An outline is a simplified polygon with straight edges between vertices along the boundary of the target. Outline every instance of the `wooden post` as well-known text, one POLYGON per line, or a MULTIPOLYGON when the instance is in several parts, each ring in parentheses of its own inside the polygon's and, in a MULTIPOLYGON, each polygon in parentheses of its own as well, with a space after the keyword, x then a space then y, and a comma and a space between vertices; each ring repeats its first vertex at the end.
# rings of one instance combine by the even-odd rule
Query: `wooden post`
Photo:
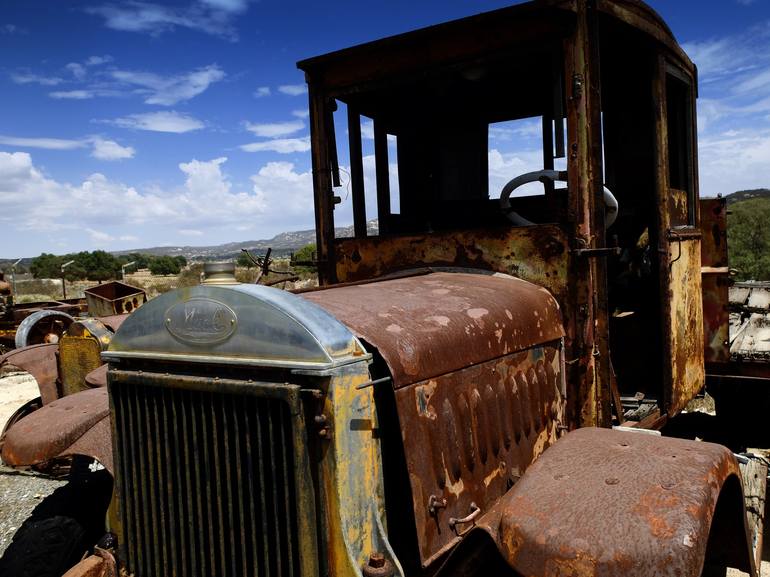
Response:
POLYGON ((347 110, 348 114, 348 124, 350 159, 350 172, 353 208, 354 228, 354 234, 356 238, 363 238, 367 236, 366 212, 362 149, 360 113, 348 104, 347 110))
POLYGON ((389 233, 390 205, 389 161, 388 157, 387 134, 381 123, 375 119, 374 124, 374 130, 376 185, 379 229, 380 234, 389 233))
POLYGON ((316 238, 318 261, 319 284, 324 285, 336 282, 336 267, 334 249, 333 193, 331 181, 331 169, 328 148, 327 103, 325 94, 321 91, 317 90, 313 82, 309 79, 309 103, 311 134, 311 148, 315 209, 316 238))

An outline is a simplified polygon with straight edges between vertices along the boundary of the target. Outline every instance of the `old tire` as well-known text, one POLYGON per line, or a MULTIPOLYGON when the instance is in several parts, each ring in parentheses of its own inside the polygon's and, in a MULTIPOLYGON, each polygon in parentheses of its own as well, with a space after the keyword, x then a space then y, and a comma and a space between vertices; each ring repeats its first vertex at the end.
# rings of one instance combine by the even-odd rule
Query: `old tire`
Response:
POLYGON ((52 343, 56 343, 70 325, 75 320, 72 316, 62 311, 50 310, 40 310, 28 316, 19 324, 15 336, 15 344, 16 348, 21 348, 35 344, 52 343))
POLYGON ((78 521, 70 517, 62 516, 55 516, 25 523, 20 528, 0 561, 0 577, 60 577, 80 560, 89 547, 86 541, 86 531, 78 521))

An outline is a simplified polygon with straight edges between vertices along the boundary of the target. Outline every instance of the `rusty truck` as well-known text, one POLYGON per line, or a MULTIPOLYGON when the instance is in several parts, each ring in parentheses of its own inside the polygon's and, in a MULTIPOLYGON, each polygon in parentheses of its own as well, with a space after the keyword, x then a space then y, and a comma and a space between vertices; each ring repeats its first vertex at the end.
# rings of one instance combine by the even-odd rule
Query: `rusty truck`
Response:
POLYGON ((45 565, 37 574, 152 576, 419 576, 470 575, 677 576, 724 575, 728 565, 757 576, 759 531, 749 529, 740 467, 732 451, 720 445, 647 434, 683 409, 704 386, 707 364, 727 352, 727 309, 718 302, 728 274, 719 210, 702 210, 698 198, 696 124, 697 71, 659 15, 639 0, 538 0, 384 39, 302 61, 309 92, 319 288, 295 294, 236 282, 222 264, 200 285, 159 295, 126 318, 101 355, 108 364, 105 385, 64 397, 19 420, 6 435, 2 460, 16 467, 71 453, 97 458, 115 480, 99 543, 65 543, 75 555, 59 555, 60 565, 41 563, 35 545, 51 524, 13 545, 15 569, 45 565), (490 188, 488 136, 492 123, 531 118, 542 138, 537 167, 516 175, 499 190, 490 188), (342 170, 349 173, 354 235, 335 239, 335 209, 340 207, 342 170), (638 393, 654 401, 654 411, 613 431, 612 420, 624 421, 623 399, 638 393), (539 193, 522 196, 518 186, 541 182, 539 193), (379 233, 370 235, 366 223, 376 214, 379 233), (340 167, 343 134, 350 166, 340 167))

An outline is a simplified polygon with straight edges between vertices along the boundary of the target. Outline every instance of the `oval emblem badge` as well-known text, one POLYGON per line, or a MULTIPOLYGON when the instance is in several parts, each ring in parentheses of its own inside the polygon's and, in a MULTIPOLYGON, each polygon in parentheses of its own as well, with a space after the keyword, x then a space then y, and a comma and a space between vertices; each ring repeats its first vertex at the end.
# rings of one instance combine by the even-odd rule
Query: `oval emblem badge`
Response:
POLYGON ((193 298, 186 301, 178 303, 169 308, 166 314, 166 328, 173 336, 182 341, 191 344, 211 344, 221 342, 229 338, 236 331, 237 319, 235 312, 225 304, 208 298, 193 298))

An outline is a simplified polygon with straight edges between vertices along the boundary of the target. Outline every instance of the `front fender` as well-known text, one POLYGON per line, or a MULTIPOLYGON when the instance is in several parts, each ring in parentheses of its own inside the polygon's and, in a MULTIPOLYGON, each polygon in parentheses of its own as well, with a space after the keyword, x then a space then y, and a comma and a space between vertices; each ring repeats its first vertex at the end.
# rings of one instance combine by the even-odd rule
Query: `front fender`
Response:
MULTIPOLYGON (((756 576, 756 568, 750 549, 739 466, 730 450, 720 445, 603 429, 587 428, 573 431, 549 448, 468 535, 466 548, 493 543, 508 565, 520 574, 535 577, 570 575, 585 577, 605 577, 625 575, 700 577, 705 563, 731 566, 756 576)), ((442 568, 442 574, 450 575, 463 566, 463 559, 474 556, 463 550, 464 540, 442 568)))
POLYGON ((47 404, 17 422, 7 431, 2 448, 2 461, 11 466, 29 466, 43 463, 55 457, 74 455, 85 455, 95 458, 112 474, 112 465, 111 428, 109 414, 109 402, 106 388, 97 388, 70 395, 47 404))
POLYGON ((60 397, 57 386, 58 368, 56 354, 58 347, 58 343, 49 343, 28 346, 12 350, 0 357, 0 366, 11 365, 29 373, 36 379, 42 400, 44 405, 54 401, 60 397))

